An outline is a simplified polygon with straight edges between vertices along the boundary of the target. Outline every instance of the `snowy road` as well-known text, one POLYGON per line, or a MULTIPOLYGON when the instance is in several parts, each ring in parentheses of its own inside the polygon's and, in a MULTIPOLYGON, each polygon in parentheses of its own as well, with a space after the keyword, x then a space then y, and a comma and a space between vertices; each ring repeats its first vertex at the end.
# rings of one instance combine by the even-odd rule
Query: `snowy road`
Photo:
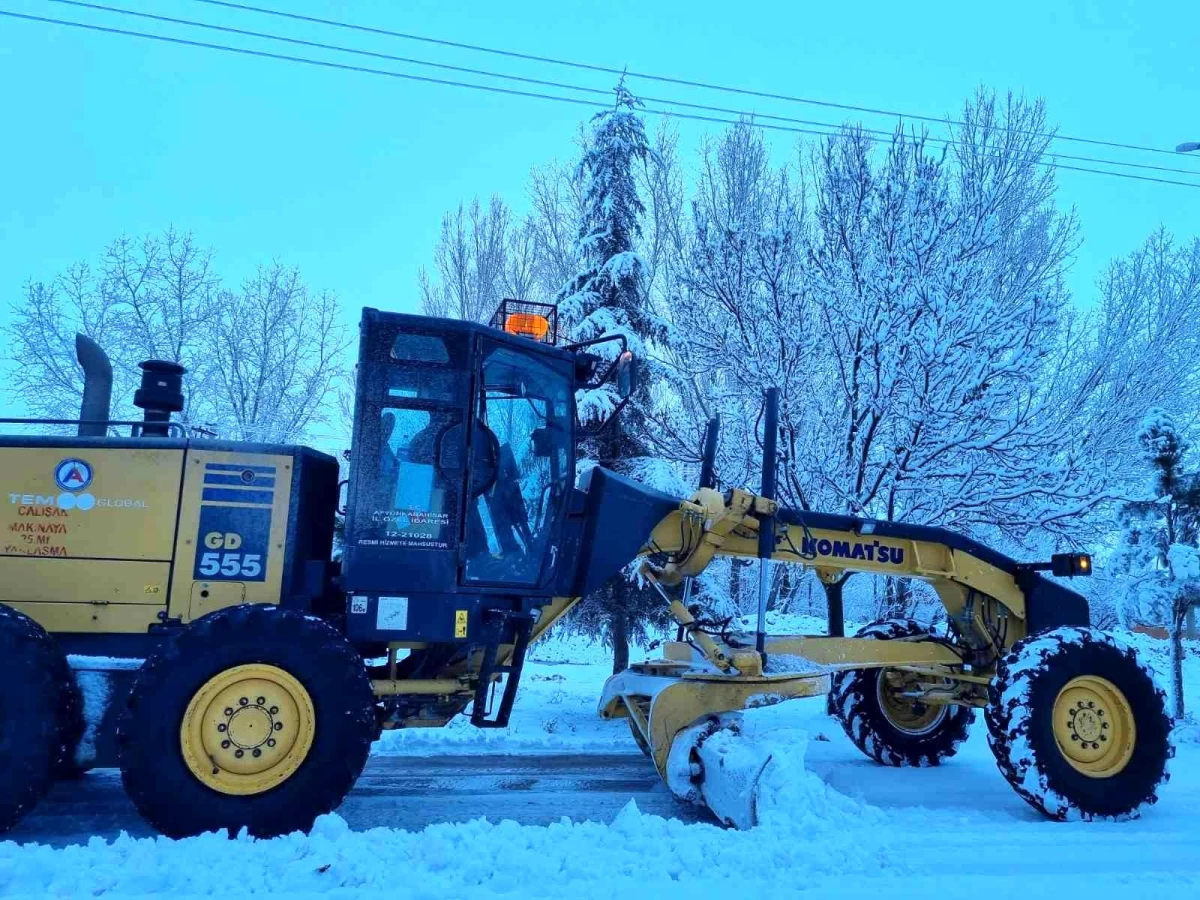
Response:
POLYGON ((814 706, 805 715, 811 740, 784 819, 750 832, 729 832, 705 824, 701 811, 673 800, 638 753, 435 756, 376 756, 332 824, 318 825, 313 834, 248 845, 209 836, 181 842, 114 840, 122 830, 137 838, 149 833, 123 795, 116 772, 94 772, 75 785, 63 784, 0 845, 0 895, 31 898, 59 894, 122 897, 206 895, 225 892, 224 868, 233 867, 256 894, 322 895, 377 896, 397 871, 412 871, 414 882, 395 896, 484 897, 525 883, 529 897, 625 896, 642 886, 670 891, 715 866, 707 884, 726 889, 769 890, 773 898, 804 893, 844 897, 928 897, 954 891, 1038 898, 1154 891, 1156 900, 1200 897, 1200 744, 1182 744, 1164 799, 1138 822, 1055 824, 1042 819, 1017 798, 994 768, 981 727, 952 762, 937 769, 885 769, 865 760, 814 706))
POLYGON ((1117 824, 1045 822, 1013 794, 994 768, 980 728, 953 762, 936 769, 884 769, 860 757, 840 733, 823 727, 806 752, 807 792, 799 795, 794 822, 752 832, 722 832, 704 825, 701 811, 673 800, 640 753, 375 757, 339 813, 353 833, 384 826, 358 843, 335 827, 306 838, 246 845, 200 839, 160 845, 116 842, 107 849, 88 838, 150 834, 122 794, 116 772, 95 772, 74 786, 62 785, 7 838, 26 847, 0 845, 0 894, 24 896, 98 891, 120 897, 216 891, 203 871, 224 865, 231 851, 239 866, 262 867, 280 878, 254 888, 257 893, 321 891, 326 870, 342 873, 336 883, 350 896, 369 896, 395 866, 416 866, 434 881, 413 896, 490 896, 492 888, 551 873, 542 896, 557 896, 559 882, 584 896, 624 896, 621 878, 599 888, 578 865, 590 852, 635 879, 679 885, 681 865, 706 867, 716 857, 724 880, 745 862, 751 880, 766 878, 775 897, 809 891, 841 897, 927 897, 961 888, 1029 899, 1153 890, 1156 900, 1200 897, 1200 745, 1182 745, 1164 800, 1139 821, 1117 824), (605 825, 551 825, 550 829, 465 824, 483 817, 541 827, 568 818, 605 825), (479 871, 446 873, 447 860, 482 851, 479 871), (851 799, 852 809, 821 794, 822 784, 851 799), (46 845, 78 845, 54 858, 46 845), (633 799, 642 815, 624 809, 633 799))
MULTIPOLYGON (((885 769, 860 756, 838 731, 823 729, 829 740, 809 744, 805 767, 836 791, 889 813, 893 833, 888 853, 921 857, 934 853, 961 873, 1011 876, 1018 869, 1045 878, 1112 873, 1123 877, 1171 874, 1191 878, 1200 873, 1200 745, 1182 745, 1163 801, 1138 822, 1117 824, 1059 824, 1046 822, 1017 798, 997 773, 979 728, 959 757, 939 769, 885 769)), ((541 754, 526 756, 384 756, 372 758, 360 782, 338 812, 355 832, 383 826, 415 831, 437 823, 511 819, 525 825, 546 825, 567 816, 574 821, 612 822, 631 799, 643 813, 686 822, 710 821, 703 810, 674 800, 641 753, 541 754)), ((123 830, 134 837, 152 834, 123 794, 116 770, 92 772, 80 782, 61 784, 7 839, 60 846, 87 842, 93 835, 112 840, 123 830)))
MULTIPOLYGON (((644 756, 636 753, 593 755, 390 757, 373 757, 357 785, 338 812, 355 831, 381 826, 417 830, 438 822, 462 822, 484 815, 493 820, 512 819, 523 824, 544 825, 566 816, 609 822, 632 798, 644 812, 691 821, 706 821, 702 809, 675 801, 644 756)), ((57 784, 49 796, 6 837, 22 843, 34 841, 59 846, 86 842, 93 834, 112 840, 123 830, 136 837, 153 834, 124 795, 118 770, 100 770, 88 774, 82 781, 57 784)))

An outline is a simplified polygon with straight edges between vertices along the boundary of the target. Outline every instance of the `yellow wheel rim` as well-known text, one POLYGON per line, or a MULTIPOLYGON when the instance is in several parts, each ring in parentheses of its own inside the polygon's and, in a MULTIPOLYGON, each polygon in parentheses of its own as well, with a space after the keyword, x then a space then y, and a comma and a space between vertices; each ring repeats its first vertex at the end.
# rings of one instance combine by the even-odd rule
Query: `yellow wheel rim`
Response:
POLYGON ((207 681, 192 697, 181 722, 180 735, 182 755, 189 769, 205 785, 225 795, 250 795, 262 793, 283 783, 296 772, 311 750, 315 729, 315 713, 309 693, 297 679, 279 667, 262 664, 246 664, 227 669, 207 681))
POLYGON ((1053 706, 1053 729, 1056 742, 1065 759, 1074 769, 1092 778, 1107 778, 1119 774, 1129 764, 1136 742, 1136 728, 1132 708, 1122 691, 1106 679, 1096 676, 1087 675, 1076 677, 1067 683, 1059 693, 1053 706))
POLYGON ((877 682, 877 699, 884 714, 890 723, 898 730, 906 734, 917 736, 928 734, 938 728, 949 714, 950 710, 949 706, 942 704, 917 703, 914 699, 901 696, 898 688, 888 683, 888 670, 880 669, 877 682))

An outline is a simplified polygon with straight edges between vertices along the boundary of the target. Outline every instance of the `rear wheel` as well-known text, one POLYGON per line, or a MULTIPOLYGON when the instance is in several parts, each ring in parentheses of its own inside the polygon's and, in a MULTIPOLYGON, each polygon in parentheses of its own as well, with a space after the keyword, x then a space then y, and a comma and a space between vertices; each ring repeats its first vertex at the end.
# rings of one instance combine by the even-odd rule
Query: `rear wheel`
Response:
POLYGON ((1131 648, 1098 630, 1087 628, 1059 628, 1018 642, 1001 662, 989 692, 988 723, 989 742, 1001 772, 1021 798, 1052 819, 1131 819, 1157 800, 1158 789, 1168 781, 1167 762, 1174 754, 1165 694, 1131 648))
MULTIPOLYGON (((933 766, 954 755, 967 736, 974 717, 974 710, 966 706, 925 703, 903 696, 889 676, 891 670, 879 668, 843 671, 834 676, 829 705, 853 743, 865 754, 880 764, 895 766, 933 766)), ((894 640, 928 635, 927 630, 913 620, 888 620, 867 625, 855 637, 879 640, 894 640)))
POLYGON ((44 796, 81 729, 82 721, 67 660, 50 635, 31 618, 9 607, 0 605, 0 762, 0 831, 8 830, 44 796))
POLYGON ((243 826, 254 836, 267 837, 310 828, 316 817, 337 808, 358 778, 377 732, 375 700, 361 657, 339 632, 319 618, 272 607, 242 606, 216 612, 201 619, 146 661, 129 695, 117 732, 122 776, 128 794, 144 817, 163 833, 176 837, 223 829, 235 835, 243 826))

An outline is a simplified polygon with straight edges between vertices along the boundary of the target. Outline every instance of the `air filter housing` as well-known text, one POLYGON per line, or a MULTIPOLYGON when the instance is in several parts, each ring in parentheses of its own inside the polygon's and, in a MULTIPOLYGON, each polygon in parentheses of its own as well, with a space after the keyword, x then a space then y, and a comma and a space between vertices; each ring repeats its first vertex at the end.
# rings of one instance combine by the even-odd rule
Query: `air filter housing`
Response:
POLYGON ((172 413, 181 412, 184 406, 184 397, 182 391, 182 378, 187 370, 177 363, 160 360, 148 360, 138 364, 142 371, 141 385, 134 395, 133 404, 144 411, 144 423, 141 436, 168 436, 168 424, 172 413))

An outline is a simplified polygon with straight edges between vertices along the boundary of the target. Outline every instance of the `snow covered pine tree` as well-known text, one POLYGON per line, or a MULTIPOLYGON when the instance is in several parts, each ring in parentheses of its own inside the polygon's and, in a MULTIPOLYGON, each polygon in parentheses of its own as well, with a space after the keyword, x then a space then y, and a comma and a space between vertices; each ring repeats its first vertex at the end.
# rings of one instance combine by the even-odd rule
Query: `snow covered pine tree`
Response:
POLYGON ((1187 475, 1183 467, 1189 444, 1171 415, 1158 407, 1150 409, 1138 429, 1138 442, 1153 479, 1144 498, 1127 503, 1121 513, 1125 526, 1121 549, 1114 562, 1115 569, 1126 578, 1128 586, 1124 600, 1124 618, 1138 624, 1167 624, 1171 645, 1173 712, 1178 719, 1185 715, 1183 696, 1183 630, 1189 610, 1200 603, 1200 474, 1187 475))
MULTIPOLYGON (((591 130, 576 174, 583 182, 585 200, 577 247, 585 267, 563 287, 557 298, 561 322, 576 342, 623 333, 642 367, 641 383, 621 417, 584 443, 585 452, 596 464, 635 476, 649 455, 643 441, 651 392, 646 343, 662 337, 663 325, 650 311, 644 289, 645 265, 637 250, 645 208, 638 195, 634 167, 654 162, 641 117, 636 111, 639 104, 621 80, 615 89, 615 105, 593 116, 591 130)), ((614 577, 581 605, 576 620, 581 627, 609 641, 614 649, 614 673, 628 667, 629 640, 644 637, 647 627, 666 613, 660 600, 622 574, 614 577)), ((585 425, 601 421, 619 402, 613 385, 608 385, 580 394, 579 415, 585 425)))

